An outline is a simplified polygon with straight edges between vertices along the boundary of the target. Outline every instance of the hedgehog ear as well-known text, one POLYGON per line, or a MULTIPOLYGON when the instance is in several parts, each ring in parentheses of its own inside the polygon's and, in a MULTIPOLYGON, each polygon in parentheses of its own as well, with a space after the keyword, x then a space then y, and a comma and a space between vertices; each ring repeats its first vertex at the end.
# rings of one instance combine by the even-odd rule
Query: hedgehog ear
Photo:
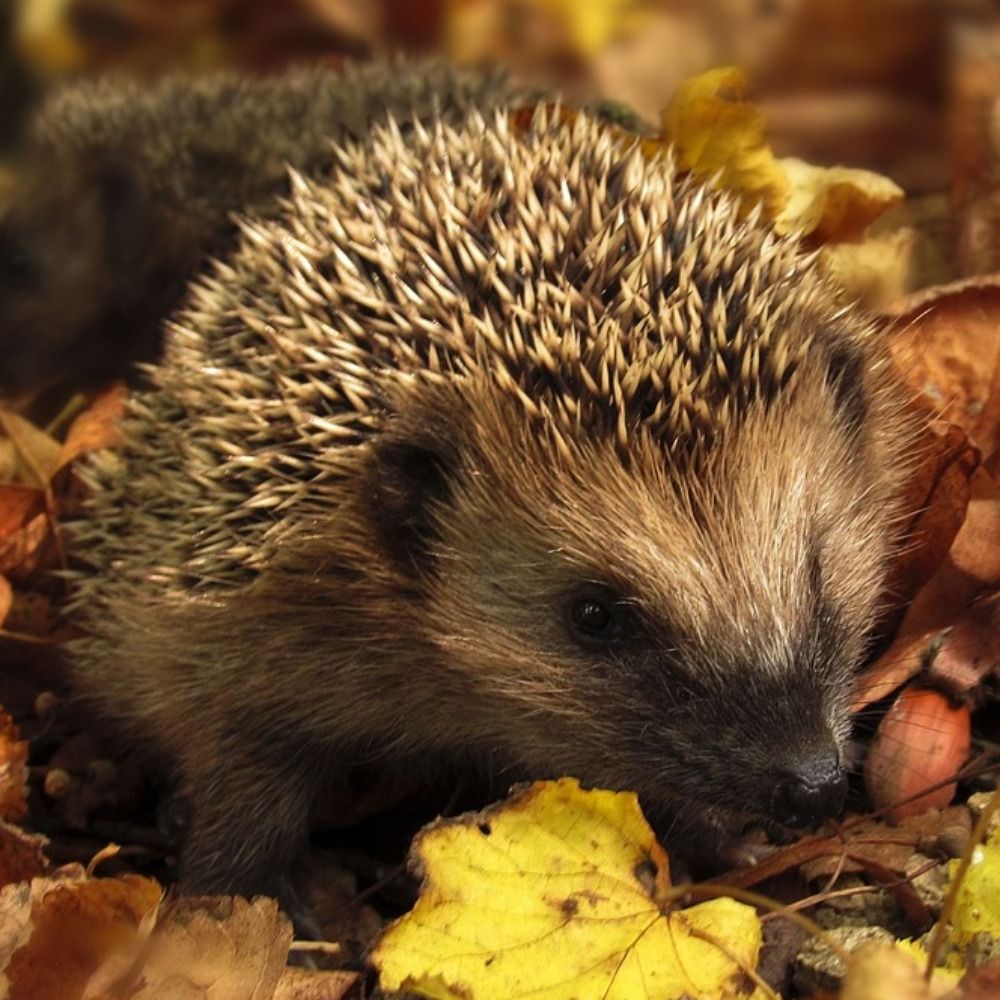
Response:
POLYGON ((401 433, 387 432, 374 444, 372 460, 371 498, 376 530, 388 556, 403 572, 417 576, 430 569, 432 544, 437 530, 435 508, 449 500, 456 457, 452 448, 446 444, 447 440, 425 425, 421 430, 403 429, 401 433))
POLYGON ((865 390, 864 371, 864 359, 860 352, 849 345, 840 345, 830 349, 827 361, 827 382, 830 387, 837 410, 851 432, 857 432, 863 425, 867 415, 868 403, 865 390))

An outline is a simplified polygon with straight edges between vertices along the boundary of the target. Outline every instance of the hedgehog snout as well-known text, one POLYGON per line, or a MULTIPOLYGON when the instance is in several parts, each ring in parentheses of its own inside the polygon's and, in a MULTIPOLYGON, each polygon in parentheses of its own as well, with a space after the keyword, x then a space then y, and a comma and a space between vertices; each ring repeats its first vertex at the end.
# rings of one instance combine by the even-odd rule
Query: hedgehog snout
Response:
POLYGON ((813 826, 839 814, 843 807, 847 790, 847 779, 836 750, 832 748, 825 748, 786 763, 774 771, 772 777, 773 784, 769 801, 769 811, 775 820, 791 827, 813 826))

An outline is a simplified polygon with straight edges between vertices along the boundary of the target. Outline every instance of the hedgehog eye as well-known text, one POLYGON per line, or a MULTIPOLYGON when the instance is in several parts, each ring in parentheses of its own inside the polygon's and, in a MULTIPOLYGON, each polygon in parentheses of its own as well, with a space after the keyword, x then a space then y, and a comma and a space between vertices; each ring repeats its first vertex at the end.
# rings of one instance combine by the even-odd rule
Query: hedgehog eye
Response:
POLYGON ((590 646, 596 643, 604 643, 618 640, 624 637, 627 631, 628 610, 619 597, 606 588, 594 588, 574 596, 567 606, 567 617, 570 630, 575 638, 590 646))

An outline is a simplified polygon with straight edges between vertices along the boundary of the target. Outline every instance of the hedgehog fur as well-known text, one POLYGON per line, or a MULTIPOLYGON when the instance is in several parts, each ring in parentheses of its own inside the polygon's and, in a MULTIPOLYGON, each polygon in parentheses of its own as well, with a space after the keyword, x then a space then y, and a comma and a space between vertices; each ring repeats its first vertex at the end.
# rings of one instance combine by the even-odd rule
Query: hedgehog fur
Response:
POLYGON ((269 216, 288 187, 288 166, 309 174, 330 166, 332 143, 365 135, 371 123, 394 113, 402 118, 459 117, 472 107, 486 109, 513 98, 515 91, 501 74, 460 71, 435 62, 386 61, 339 70, 310 68, 257 78, 224 73, 200 77, 171 76, 152 84, 113 78, 74 84, 57 91, 36 113, 14 172, 19 182, 0 214, 0 348, 6 361, 0 374, 0 391, 15 395, 63 379, 94 384, 132 373, 134 362, 156 359, 162 321, 181 300, 185 285, 211 253, 222 254, 235 238, 234 211, 269 216))
POLYGON ((675 175, 668 158, 651 159, 584 113, 567 124, 541 110, 522 128, 504 112, 402 127, 393 120, 337 150, 334 167, 319 179, 295 175, 288 201, 275 219, 244 219, 237 251, 198 282, 170 328, 166 358, 131 402, 125 449, 93 461, 90 519, 76 528, 75 551, 90 564, 78 582, 73 612, 89 636, 77 645, 75 671, 82 691, 172 759, 193 805, 184 876, 194 888, 276 892, 292 908, 289 874, 320 787, 371 761, 414 775, 447 760, 498 768, 506 777, 572 774, 592 784, 637 790, 652 814, 721 831, 762 816, 797 824, 819 821, 841 807, 852 671, 863 654, 892 540, 900 460, 909 437, 902 398, 875 333, 795 247, 752 219, 742 221, 730 198, 675 175))

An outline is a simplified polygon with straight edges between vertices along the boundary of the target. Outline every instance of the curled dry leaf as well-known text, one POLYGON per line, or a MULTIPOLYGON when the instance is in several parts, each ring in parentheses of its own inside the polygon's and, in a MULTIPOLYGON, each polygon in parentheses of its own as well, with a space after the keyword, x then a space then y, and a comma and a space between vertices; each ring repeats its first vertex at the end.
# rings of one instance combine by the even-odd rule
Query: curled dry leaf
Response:
POLYGON ((919 793, 955 775, 968 758, 971 735, 970 712, 966 705, 954 705, 948 697, 934 689, 912 685, 902 692, 882 719, 865 761, 864 775, 866 787, 875 808, 887 810, 886 815, 893 820, 900 820, 934 807, 942 808, 951 803, 957 785, 952 782, 914 798, 919 793))
POLYGON ((810 244, 818 245, 856 241, 861 239, 870 223, 904 198, 904 192, 890 179, 866 170, 843 167, 818 167, 795 158, 783 158, 778 162, 789 183, 789 198, 784 208, 775 220, 776 231, 785 234, 799 233, 808 235, 810 244))
POLYGON ((861 239, 870 223, 903 199, 903 191, 889 179, 864 170, 841 167, 823 168, 793 158, 777 159, 765 139, 765 125, 762 111, 746 98, 746 80, 743 71, 735 66, 708 71, 682 83, 661 115, 664 140, 672 145, 678 166, 705 178, 717 176, 720 186, 734 192, 747 211, 759 203, 780 234, 803 234, 813 246, 861 239))
POLYGON ((725 67, 701 74, 682 83, 662 113, 661 119, 665 140, 672 144, 678 167, 704 177, 719 175, 720 186, 735 192, 749 211, 760 201, 768 218, 777 218, 789 201, 789 183, 766 141, 763 115, 757 106, 746 100, 746 77, 739 67, 725 67))

